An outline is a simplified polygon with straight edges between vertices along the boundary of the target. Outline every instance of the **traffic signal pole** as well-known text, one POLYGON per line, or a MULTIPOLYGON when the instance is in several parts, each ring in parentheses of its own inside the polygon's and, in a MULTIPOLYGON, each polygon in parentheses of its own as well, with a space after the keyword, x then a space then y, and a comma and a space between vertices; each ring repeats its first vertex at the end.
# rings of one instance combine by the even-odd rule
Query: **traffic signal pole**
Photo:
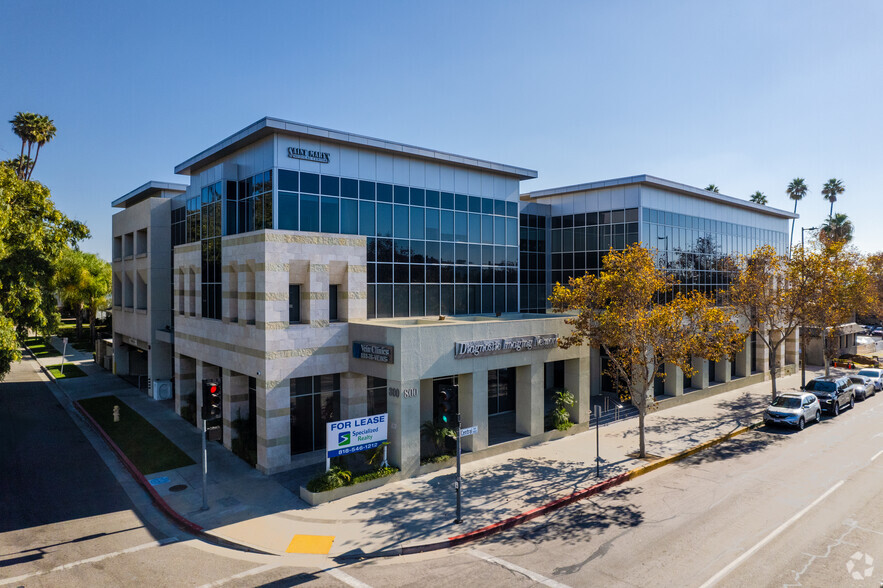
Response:
POLYGON ((457 412, 457 428, 456 451, 456 479, 455 483, 456 495, 456 517, 454 523, 458 524, 462 522, 461 517, 461 416, 459 412, 457 412))
POLYGON ((202 453, 202 503, 201 510, 204 511, 209 509, 207 501, 207 420, 203 417, 202 453))

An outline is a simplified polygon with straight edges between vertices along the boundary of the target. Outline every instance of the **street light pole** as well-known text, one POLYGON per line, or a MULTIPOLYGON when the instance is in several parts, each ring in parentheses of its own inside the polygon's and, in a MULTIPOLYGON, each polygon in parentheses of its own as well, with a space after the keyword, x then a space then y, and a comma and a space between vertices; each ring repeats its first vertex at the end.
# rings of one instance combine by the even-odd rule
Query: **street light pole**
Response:
MULTIPOLYGON (((799 338, 801 345, 801 390, 805 389, 806 381, 805 364, 806 366, 806 351, 805 347, 806 337, 801 329, 801 334, 799 338)), ((817 227, 801 227, 801 251, 803 255, 805 250, 804 239, 804 234, 806 230, 817 230, 817 227)))
POLYGON ((816 230, 819 228, 817 227, 801 227, 801 248, 803 251, 804 247, 804 235, 805 231, 810 230, 816 230))

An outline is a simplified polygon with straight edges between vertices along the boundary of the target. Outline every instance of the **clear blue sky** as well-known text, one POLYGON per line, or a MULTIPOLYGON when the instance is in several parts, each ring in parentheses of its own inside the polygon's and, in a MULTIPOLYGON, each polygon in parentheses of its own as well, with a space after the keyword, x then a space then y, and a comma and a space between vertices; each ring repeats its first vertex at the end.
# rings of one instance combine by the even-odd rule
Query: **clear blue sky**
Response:
MULTIPOLYGON (((879 194, 883 169, 883 67, 883 3, 802 1, 452 2, 28 2, 3 0, 0 35, 2 49, 0 114, 6 122, 19 110, 49 114, 58 128, 57 138, 42 150, 34 177, 49 186, 60 210, 87 223, 94 235, 82 248, 110 258, 112 201, 148 180, 188 182, 173 173, 174 166, 219 140, 267 115, 538 169, 540 178, 521 184, 524 191, 645 173, 700 187, 715 182, 725 194, 744 198, 761 189, 774 207, 793 209, 784 189, 794 176, 805 177, 811 192, 798 206, 798 227, 821 224, 829 210, 820 190, 829 177, 841 178, 847 188, 834 210, 848 214, 856 226, 856 245, 866 253, 883 249, 879 194)), ((0 131, 0 159, 18 155, 20 144, 7 123, 0 131)))

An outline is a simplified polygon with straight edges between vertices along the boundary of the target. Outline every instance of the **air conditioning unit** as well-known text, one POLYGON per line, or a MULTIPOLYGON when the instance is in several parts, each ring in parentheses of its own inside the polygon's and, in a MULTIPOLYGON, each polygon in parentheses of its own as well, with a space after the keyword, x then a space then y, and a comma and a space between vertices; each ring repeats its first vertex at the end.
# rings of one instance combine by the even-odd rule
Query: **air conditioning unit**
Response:
POLYGON ((168 400, 172 398, 173 392, 173 385, 171 380, 155 380, 152 382, 153 386, 153 400, 168 400))

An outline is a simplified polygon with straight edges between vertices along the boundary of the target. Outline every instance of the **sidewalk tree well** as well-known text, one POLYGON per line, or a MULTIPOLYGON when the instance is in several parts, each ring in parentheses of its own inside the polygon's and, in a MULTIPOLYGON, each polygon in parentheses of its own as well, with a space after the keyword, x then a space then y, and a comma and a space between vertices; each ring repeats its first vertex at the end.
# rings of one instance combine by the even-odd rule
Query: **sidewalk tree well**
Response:
MULTIPOLYGON (((0 336, 0 352, 8 358, 9 349, 7 343, 10 323, 14 326, 18 339, 23 341, 29 329, 45 336, 51 333, 58 327, 60 319, 56 306, 55 288, 56 262, 64 251, 90 235, 86 226, 67 217, 55 208, 48 189, 39 182, 20 180, 10 166, 0 165, 0 315, 7 320, 0 321, 0 331, 8 334, 0 336)), ((0 364, 0 378, 9 370, 0 364)))
POLYGON ((744 339, 727 310, 714 306, 713 301, 699 292, 677 293, 667 302, 659 302, 675 282, 671 275, 656 266, 654 253, 639 245, 632 245, 621 251, 611 251, 605 256, 600 274, 570 279, 567 285, 556 284, 550 300, 556 312, 576 311, 576 315, 565 321, 574 328, 572 332, 558 341, 562 348, 583 344, 603 349, 609 358, 608 372, 612 379, 628 391, 639 413, 639 456, 646 457, 644 421, 652 400, 652 390, 655 378, 664 375, 663 368, 666 362, 681 368, 688 375, 695 373, 691 360, 694 355, 717 361, 736 351, 744 339))
POLYGON ((798 271, 797 264, 787 257, 779 256, 771 246, 765 245, 746 256, 738 256, 735 260, 736 269, 729 288, 725 294, 729 304, 735 313, 746 321, 750 331, 756 333, 757 339, 767 347, 770 357, 771 393, 774 401, 777 396, 777 386, 776 382, 779 350, 786 340, 798 327, 803 319, 806 301, 819 285, 809 272, 798 271))

